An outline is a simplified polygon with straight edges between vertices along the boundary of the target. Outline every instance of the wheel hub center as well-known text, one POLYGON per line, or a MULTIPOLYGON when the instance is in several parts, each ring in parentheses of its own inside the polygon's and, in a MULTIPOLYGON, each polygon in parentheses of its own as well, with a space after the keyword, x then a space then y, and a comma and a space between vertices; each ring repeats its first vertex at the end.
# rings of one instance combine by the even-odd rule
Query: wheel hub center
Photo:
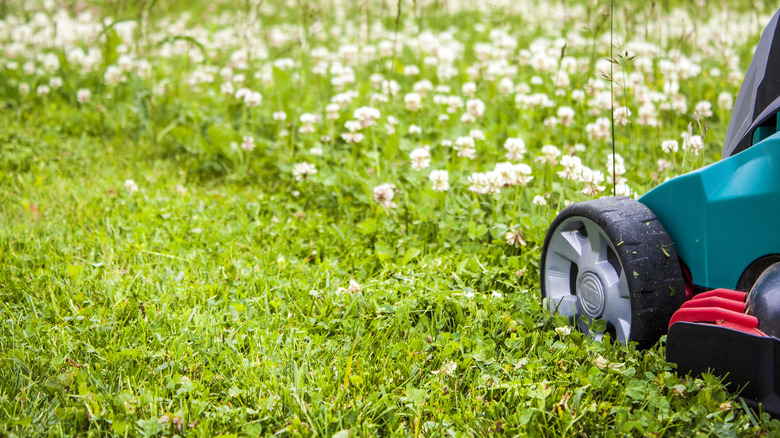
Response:
POLYGON ((603 312, 605 305, 605 298, 604 289, 601 281, 595 273, 587 272, 580 276, 577 282, 577 291, 581 307, 586 314, 593 318, 599 317, 603 312))

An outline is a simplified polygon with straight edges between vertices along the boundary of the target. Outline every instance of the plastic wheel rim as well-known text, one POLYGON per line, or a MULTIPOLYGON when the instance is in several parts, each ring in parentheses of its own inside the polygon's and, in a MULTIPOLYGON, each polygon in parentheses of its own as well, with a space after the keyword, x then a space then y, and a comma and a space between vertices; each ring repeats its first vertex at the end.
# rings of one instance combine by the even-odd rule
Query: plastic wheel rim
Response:
POLYGON ((625 271, 617 255, 616 248, 603 230, 592 220, 579 216, 573 216, 562 221, 552 235, 547 249, 544 275, 549 308, 554 313, 565 315, 585 333, 600 340, 605 332, 610 332, 617 341, 626 343, 630 335, 631 313, 630 293, 625 271), (594 320, 604 320, 607 327, 605 331, 591 330, 594 320))

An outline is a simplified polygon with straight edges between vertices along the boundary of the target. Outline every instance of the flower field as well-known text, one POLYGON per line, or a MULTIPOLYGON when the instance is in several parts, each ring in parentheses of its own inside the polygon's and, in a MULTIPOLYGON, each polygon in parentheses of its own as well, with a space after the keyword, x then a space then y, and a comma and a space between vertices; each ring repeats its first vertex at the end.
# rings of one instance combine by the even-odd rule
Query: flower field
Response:
POLYGON ((719 160, 731 109, 760 34, 775 10, 762 2, 665 0, 661 2, 401 0, 26 1, 0 0, 0 421, 0 436, 465 436, 760 436, 780 434, 780 422, 749 408, 714 376, 683 377, 664 358, 664 338, 650 350, 590 339, 541 306, 538 258, 549 223, 569 203, 613 195, 637 197, 666 180, 719 160))

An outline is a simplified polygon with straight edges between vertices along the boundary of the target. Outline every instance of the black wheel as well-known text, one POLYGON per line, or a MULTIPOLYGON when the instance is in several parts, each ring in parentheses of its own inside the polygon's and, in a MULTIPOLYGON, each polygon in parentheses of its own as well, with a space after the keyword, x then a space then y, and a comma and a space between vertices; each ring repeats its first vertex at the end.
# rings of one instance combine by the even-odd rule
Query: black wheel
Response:
POLYGON ((543 245, 541 261, 541 292, 551 311, 568 316, 572 324, 599 340, 606 333, 622 343, 637 342, 641 348, 651 347, 666 331, 671 316, 685 301, 684 283, 679 261, 671 239, 653 212, 644 205, 627 197, 599 199, 573 204, 563 210, 554 220, 549 228, 543 245), (607 323, 604 331, 590 330, 602 324, 594 324, 598 319, 607 323))
POLYGON ((758 278, 749 293, 747 300, 748 314, 755 316, 758 320, 758 328, 767 335, 776 337, 780 337, 780 261, 768 267, 758 278))

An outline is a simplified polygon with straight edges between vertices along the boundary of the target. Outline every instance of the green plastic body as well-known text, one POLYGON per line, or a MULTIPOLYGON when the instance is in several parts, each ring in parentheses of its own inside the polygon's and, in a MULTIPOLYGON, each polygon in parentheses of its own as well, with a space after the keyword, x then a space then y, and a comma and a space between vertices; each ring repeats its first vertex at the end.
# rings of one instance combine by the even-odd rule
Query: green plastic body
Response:
POLYGON ((775 133, 740 153, 706 167, 678 177, 656 187, 638 200, 653 211, 673 241, 679 257, 689 267, 694 285, 706 288, 722 288, 735 289, 742 274, 751 263, 763 256, 780 253, 780 133, 775 133))

